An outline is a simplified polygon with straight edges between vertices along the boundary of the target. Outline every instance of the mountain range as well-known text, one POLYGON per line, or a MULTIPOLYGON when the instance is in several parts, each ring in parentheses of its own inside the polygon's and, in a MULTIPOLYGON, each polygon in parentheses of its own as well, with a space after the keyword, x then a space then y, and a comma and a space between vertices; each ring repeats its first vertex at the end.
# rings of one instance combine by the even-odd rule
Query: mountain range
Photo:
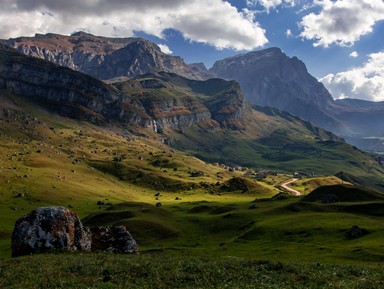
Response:
POLYGON ((22 54, 38 57, 87 74, 102 80, 116 80, 131 79, 147 73, 165 72, 174 73, 189 79, 204 80, 215 77, 237 81, 246 98, 251 104, 266 107, 272 107, 292 114, 332 132, 344 138, 350 143, 366 150, 378 152, 384 151, 382 139, 384 135, 384 121, 382 117, 384 110, 384 105, 372 102, 348 99, 335 101, 324 86, 308 73, 305 64, 296 57, 288 57, 278 48, 272 48, 238 55, 216 62, 211 69, 207 70, 203 64, 186 64, 181 58, 162 53, 159 47, 150 41, 138 38, 110 38, 95 36, 81 31, 68 36, 53 34, 38 34, 34 37, 22 37, 1 41, 9 46, 16 48, 22 54))

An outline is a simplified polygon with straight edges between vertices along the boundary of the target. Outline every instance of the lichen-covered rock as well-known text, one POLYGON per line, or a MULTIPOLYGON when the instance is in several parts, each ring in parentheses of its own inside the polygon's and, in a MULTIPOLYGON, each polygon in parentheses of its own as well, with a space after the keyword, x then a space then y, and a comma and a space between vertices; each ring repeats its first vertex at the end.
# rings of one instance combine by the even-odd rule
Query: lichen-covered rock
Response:
POLYGON ((101 226, 102 227, 94 227, 90 228, 92 236, 92 251, 98 251, 98 250, 111 252, 116 253, 138 253, 138 245, 134 239, 128 231, 125 226, 114 226, 110 227, 106 226, 105 227, 101 226))
POLYGON ((63 207, 42 207, 32 211, 28 215, 24 216, 16 221, 12 237, 12 257, 45 252, 50 250, 85 251, 90 251, 91 247, 91 240, 89 234, 83 227, 81 222, 75 212, 63 207))

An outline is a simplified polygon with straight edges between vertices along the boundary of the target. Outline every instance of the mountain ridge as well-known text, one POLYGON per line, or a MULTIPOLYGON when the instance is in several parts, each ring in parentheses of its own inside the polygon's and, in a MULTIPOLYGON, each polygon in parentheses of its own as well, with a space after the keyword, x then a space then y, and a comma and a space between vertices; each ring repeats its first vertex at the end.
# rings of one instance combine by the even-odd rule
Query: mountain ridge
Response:
POLYGON ((16 49, 23 54, 44 59, 63 66, 86 73, 99 79, 106 80, 118 77, 127 77, 131 78, 145 73, 163 71, 177 73, 181 75, 196 79, 206 79, 207 77, 203 70, 192 67, 184 63, 183 59, 177 56, 171 56, 161 52, 160 47, 150 41, 140 38, 113 38, 97 36, 83 32, 77 32, 69 36, 50 33, 46 34, 36 34, 35 37, 26 37, 12 38, 6 41, 6 44, 16 49))
MULTIPOLYGON (((171 80, 188 83, 193 81, 174 74, 147 74, 135 80, 124 81, 117 85, 110 85, 85 74, 36 58, 21 55, 14 50, 0 45, 0 88, 4 88, 16 94, 31 98, 43 105, 65 115, 96 122, 106 122, 110 119, 129 125, 138 125, 144 127, 153 126, 154 120, 165 129, 189 126, 196 122, 211 121, 211 125, 218 126, 231 119, 240 118, 245 107, 245 101, 237 83, 218 79, 215 85, 207 84, 213 91, 213 95, 204 100, 189 96, 188 92, 175 93, 168 90, 172 90, 171 80), (222 96, 223 99, 216 100, 222 96), (225 104, 225 100, 230 102, 225 104), (218 101, 221 105, 217 106, 218 101)), ((204 85, 204 81, 194 81, 200 85, 204 85)))

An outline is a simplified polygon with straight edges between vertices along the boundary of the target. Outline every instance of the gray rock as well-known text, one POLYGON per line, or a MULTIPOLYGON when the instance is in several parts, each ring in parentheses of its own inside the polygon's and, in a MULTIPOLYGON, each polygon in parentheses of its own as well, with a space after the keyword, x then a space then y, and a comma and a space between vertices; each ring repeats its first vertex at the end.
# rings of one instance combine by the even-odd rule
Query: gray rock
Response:
POLYGON ((351 239, 358 238, 367 234, 369 232, 365 229, 363 229, 356 225, 355 225, 350 228, 350 229, 346 231, 346 237, 351 239))
POLYGON ((82 251, 90 251, 91 247, 91 239, 88 233, 84 229, 80 220, 75 212, 63 207, 42 207, 32 211, 27 215, 22 217, 16 221, 12 236, 12 256, 14 257, 36 253, 42 253, 51 250, 82 251))
POLYGON ((138 253, 138 245, 134 239, 128 231, 125 226, 114 226, 110 227, 106 226, 99 227, 93 227, 89 228, 92 235, 92 244, 91 251, 106 251, 114 253, 138 253))

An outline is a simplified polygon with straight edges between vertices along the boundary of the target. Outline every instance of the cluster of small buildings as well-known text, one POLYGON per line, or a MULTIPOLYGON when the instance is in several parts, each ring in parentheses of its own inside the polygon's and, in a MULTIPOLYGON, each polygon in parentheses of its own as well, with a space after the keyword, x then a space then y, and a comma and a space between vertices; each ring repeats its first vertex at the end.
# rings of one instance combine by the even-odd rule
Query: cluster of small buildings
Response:
POLYGON ((249 176, 256 179, 261 179, 265 178, 270 175, 276 176, 277 174, 278 173, 268 170, 261 170, 256 172, 249 170, 243 175, 248 176, 249 176))
POLYGON ((214 163, 211 165, 216 166, 217 166, 230 171, 230 172, 239 171, 244 171, 248 169, 240 166, 233 166, 233 167, 225 165, 225 164, 214 163))
POLYGON ((275 176, 277 175, 277 173, 269 170, 263 170, 257 171, 249 170, 248 168, 240 166, 235 166, 231 167, 221 163, 214 163, 211 165, 215 166, 220 167, 227 170, 231 172, 239 171, 244 172, 244 176, 248 176, 252 178, 258 179, 262 179, 265 178, 270 175, 275 176))

